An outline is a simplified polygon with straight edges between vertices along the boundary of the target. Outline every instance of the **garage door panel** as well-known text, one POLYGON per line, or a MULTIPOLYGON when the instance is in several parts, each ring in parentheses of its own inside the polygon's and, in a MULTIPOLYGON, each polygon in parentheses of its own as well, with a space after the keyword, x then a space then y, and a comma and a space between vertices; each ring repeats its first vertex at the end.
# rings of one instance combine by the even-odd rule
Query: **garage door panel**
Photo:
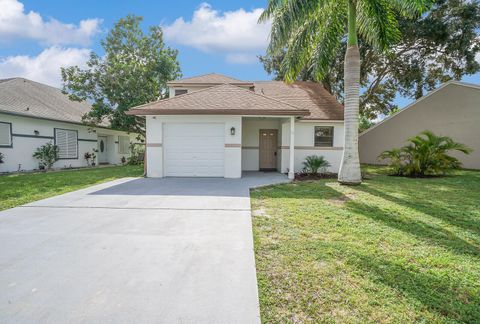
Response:
POLYGON ((201 177, 224 177, 225 142, 224 133, 224 124, 214 123, 181 123, 169 124, 165 125, 164 131, 165 165, 165 170, 166 176, 201 177))

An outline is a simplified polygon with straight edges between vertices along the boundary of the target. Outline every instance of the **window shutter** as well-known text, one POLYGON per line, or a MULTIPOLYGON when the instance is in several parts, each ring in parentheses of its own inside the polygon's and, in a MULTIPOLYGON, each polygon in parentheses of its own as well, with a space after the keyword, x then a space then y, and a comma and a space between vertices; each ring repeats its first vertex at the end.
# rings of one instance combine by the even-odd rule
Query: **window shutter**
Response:
POLYGON ((11 124, 9 123, 0 122, 0 146, 11 146, 12 143, 11 138, 11 124))
POLYGON ((73 130, 59 129, 55 129, 55 143, 59 149, 59 159, 78 159, 78 143, 77 132, 73 130))
POLYGON ((118 145, 119 154, 128 154, 130 150, 130 140, 129 136, 119 136, 119 147, 118 145))

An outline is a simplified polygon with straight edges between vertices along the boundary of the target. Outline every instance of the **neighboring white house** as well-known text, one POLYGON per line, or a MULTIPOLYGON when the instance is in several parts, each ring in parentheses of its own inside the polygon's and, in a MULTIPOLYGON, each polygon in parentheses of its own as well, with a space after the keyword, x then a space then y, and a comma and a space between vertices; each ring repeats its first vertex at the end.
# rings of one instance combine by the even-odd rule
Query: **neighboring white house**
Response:
POLYGON ((170 98, 136 107, 128 112, 133 115, 146 116, 147 176, 152 177, 182 176, 240 178, 243 171, 274 170, 289 174, 290 179, 294 176, 294 171, 300 171, 303 167, 302 163, 307 155, 322 155, 332 164, 328 171, 338 172, 343 150, 343 108, 332 95, 327 92, 321 84, 310 82, 296 82, 290 85, 277 81, 245 82, 216 73, 169 82, 170 98), (289 150, 294 144, 295 150, 289 150))
POLYGON ((72 101, 58 89, 22 78, 0 79, 0 151, 4 156, 4 163, 0 165, 0 172, 8 172, 38 169, 40 163, 31 156, 37 148, 49 142, 56 144, 59 148, 59 160, 55 163, 54 168, 62 168, 87 166, 87 161, 83 158, 86 152, 92 153, 94 149, 98 149, 97 158, 97 164, 120 164, 122 157, 127 158, 130 154, 130 143, 136 142, 136 135, 103 127, 98 127, 93 130, 82 124, 81 117, 92 108, 87 103, 72 101))
POLYGON ((400 147, 406 144, 407 139, 425 130, 429 130, 438 135, 447 136, 472 148, 473 152, 468 155, 456 152, 451 153, 460 160, 465 168, 480 169, 480 86, 456 81, 450 81, 393 115, 362 133, 359 138, 359 150, 361 163, 378 164, 385 164, 386 161, 381 161, 377 158, 383 151, 400 147))

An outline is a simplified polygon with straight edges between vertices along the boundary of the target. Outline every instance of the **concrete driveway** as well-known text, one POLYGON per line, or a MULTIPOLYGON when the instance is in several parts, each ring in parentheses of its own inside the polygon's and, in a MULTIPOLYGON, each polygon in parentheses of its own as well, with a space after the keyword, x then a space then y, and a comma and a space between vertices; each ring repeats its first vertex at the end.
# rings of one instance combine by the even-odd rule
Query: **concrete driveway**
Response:
POLYGON ((189 178, 149 179, 130 178, 118 180, 0 212, 0 322, 5 323, 260 323, 250 212, 249 187, 288 181, 283 175, 268 173, 255 173, 238 180, 189 178))

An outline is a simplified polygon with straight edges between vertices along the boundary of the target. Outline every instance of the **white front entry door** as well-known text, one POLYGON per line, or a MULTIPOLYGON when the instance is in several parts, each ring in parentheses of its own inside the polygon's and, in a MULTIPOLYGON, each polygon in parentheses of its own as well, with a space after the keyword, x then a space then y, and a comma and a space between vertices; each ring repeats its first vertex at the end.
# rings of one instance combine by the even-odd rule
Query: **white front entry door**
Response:
POLYGON ((98 154, 97 152, 98 159, 98 163, 106 163, 108 162, 107 153, 107 137, 105 136, 98 136, 97 141, 98 146, 97 144, 98 154))
POLYGON ((224 177, 225 172, 224 168, 225 150, 225 128, 224 124, 218 123, 168 123, 164 125, 164 168, 166 176, 189 177, 224 177))

